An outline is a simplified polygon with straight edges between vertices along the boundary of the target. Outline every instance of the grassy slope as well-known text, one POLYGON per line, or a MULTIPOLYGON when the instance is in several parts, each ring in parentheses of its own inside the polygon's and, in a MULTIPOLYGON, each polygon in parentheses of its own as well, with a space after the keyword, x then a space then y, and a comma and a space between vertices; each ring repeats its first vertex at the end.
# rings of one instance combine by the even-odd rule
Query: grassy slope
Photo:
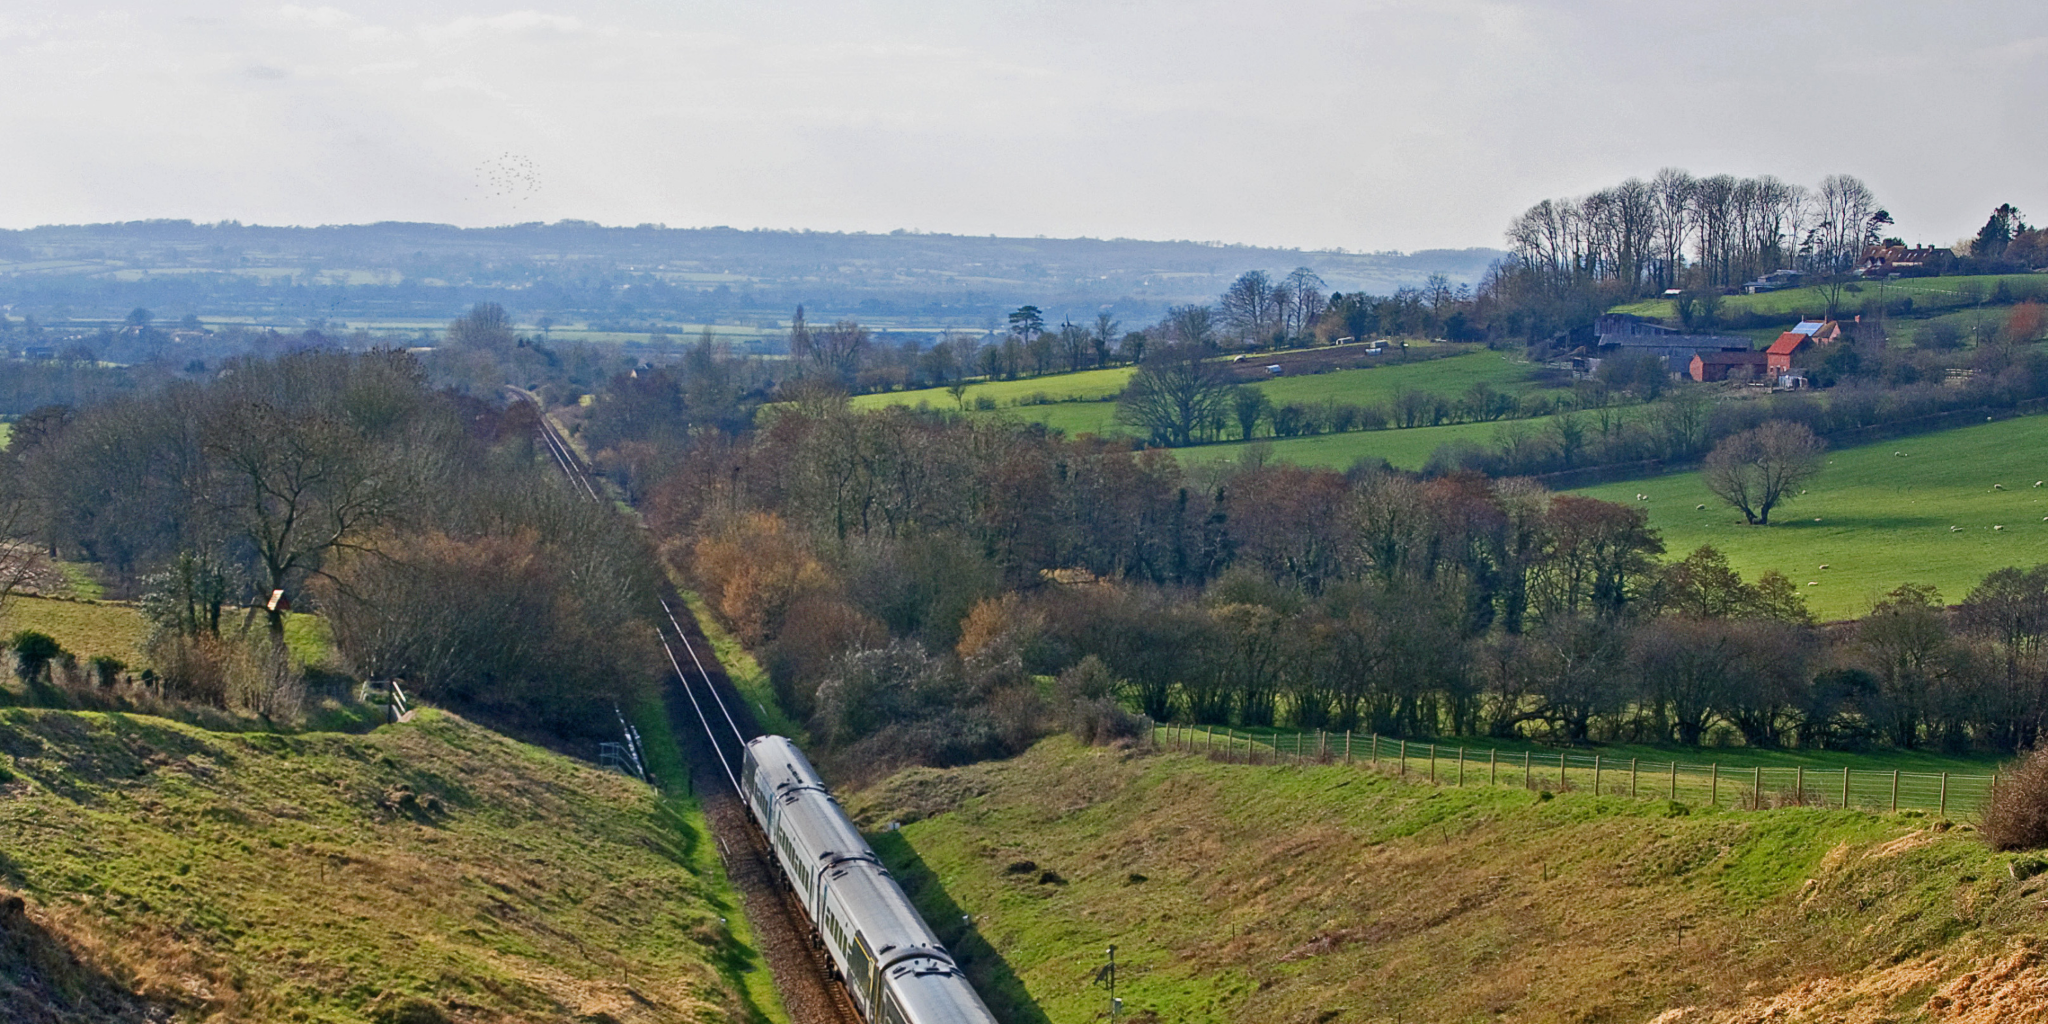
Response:
POLYGON ((1012 1008, 1011 1021, 1087 1020, 1105 1001, 1089 981, 1106 945, 1116 943, 1127 1020, 1189 1022, 1524 1021, 1644 1021, 1671 1007, 1732 1005, 1818 977, 1900 963, 1926 967, 1910 981, 1874 994, 1865 1010, 1904 1018, 1962 964, 2034 925, 2046 877, 2017 883, 1972 834, 1929 830, 1926 817, 1804 810, 1740 812, 1568 793, 1546 802, 1516 788, 1441 789, 1393 781, 1356 767, 1241 768, 1194 757, 1085 750, 1059 738, 1014 761, 949 771, 913 770, 848 801, 869 825, 894 818, 910 823, 877 843, 934 921, 974 914, 973 936, 943 923, 999 1005, 1025 989, 1042 1009, 1012 1008))
MULTIPOLYGON (((1399 391, 1416 390, 1457 398, 1476 383, 1484 383, 1502 391, 1518 393, 1533 388, 1527 364, 1513 362, 1496 353, 1481 352, 1442 359, 1282 378, 1254 384, 1275 404, 1333 401, 1360 405, 1387 404, 1399 391)), ((1057 428, 1072 436, 1088 433, 1110 436, 1128 433, 1114 421, 1115 403, 1103 400, 1120 392, 1133 371, 1126 368, 1088 371, 1017 381, 974 384, 966 392, 970 407, 976 396, 990 396, 1001 408, 985 415, 1004 415, 1057 428), (1038 393, 1053 399, 1052 404, 1016 405, 1038 393)), ((851 401, 855 408, 869 409, 900 405, 953 409, 958 407, 943 388, 858 396, 851 401)), ((1436 445, 1432 442, 1413 463, 1418 465, 1436 445)), ((1404 452, 1419 445, 1415 441, 1393 446, 1404 452)), ((1299 446, 1299 440, 1279 443, 1299 446)), ((1358 456, 1342 460, 1346 466, 1358 456)), ((1354 443, 1342 449, 1362 448, 1354 443)))
POLYGON ((1365 431, 1276 440, 1262 439, 1247 444, 1240 442, 1198 446, 1174 451, 1185 464, 1239 458, 1250 446, 1268 446, 1272 459, 1299 465, 1345 469, 1363 457, 1381 458, 1400 468, 1419 469, 1441 445, 1454 440, 1470 440, 1487 445, 1503 427, 1519 427, 1533 431, 1541 430, 1547 420, 1500 423, 1473 423, 1395 430, 1365 431))
POLYGON ((0 749, 9 755, 0 796, 0 880, 26 896, 41 923, 66 937, 92 967, 206 1019, 360 1021, 404 997, 424 998, 463 1020, 662 1020, 762 1020, 738 978, 759 964, 719 922, 731 910, 716 855, 689 806, 660 801, 651 790, 433 712, 365 736, 216 734, 148 717, 0 710, 0 749), (398 786, 410 786, 424 807, 392 804, 398 786))
MULTIPOLYGON (((1977 282, 1983 296, 1988 297, 2001 281, 2008 282, 2017 290, 2041 287, 2039 275, 2019 274, 1975 277, 1915 278, 1887 282, 1881 287, 1875 283, 1863 284, 1860 292, 1845 292, 1842 297, 1843 305, 1852 312, 1861 308, 1862 302, 1882 296, 1891 299, 1913 296, 1917 303, 1944 306, 1958 302, 1963 298, 1959 288, 1966 282, 1977 282)), ((1820 316, 1825 310, 1826 302, 1818 288, 1806 287, 1753 295, 1730 296, 1723 300, 1723 309, 1786 314, 1789 318, 1804 315, 1820 316)), ((1676 321, 1676 311, 1672 299, 1654 298, 1618 306, 1611 311, 1676 321)))
MULTIPOLYGON (((49 634, 82 662, 95 655, 111 655, 137 671, 150 663, 142 649, 150 628, 140 611, 132 604, 50 599, 30 596, 11 597, 4 612, 0 614, 0 639, 27 628, 49 634)), ((291 614, 286 621, 286 642, 303 666, 328 666, 333 660, 333 641, 325 620, 310 614, 291 614)))
POLYGON ((1662 532, 1669 553, 1677 558, 1706 543, 1720 549, 1747 578, 1774 567, 1794 579, 1817 614, 1830 618, 1863 615, 1878 596, 1906 582, 1935 584, 1949 601, 1960 601, 1991 569, 2048 562, 2048 486, 2033 488, 2034 482, 2048 477, 2048 417, 2026 417, 1836 451, 1807 493, 1775 513, 1769 528, 1749 527, 1710 495, 1697 473, 1675 474, 1589 488, 1581 493, 1631 504, 1645 493, 1652 524, 1662 532))

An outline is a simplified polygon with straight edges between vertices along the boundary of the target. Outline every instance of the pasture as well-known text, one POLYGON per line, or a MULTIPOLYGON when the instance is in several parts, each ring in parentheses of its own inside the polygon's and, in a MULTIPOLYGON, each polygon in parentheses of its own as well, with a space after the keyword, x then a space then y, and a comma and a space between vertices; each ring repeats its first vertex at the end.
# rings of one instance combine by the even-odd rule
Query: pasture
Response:
MULTIPOLYGON (((1253 384, 1276 406, 1328 402, 1386 406, 1397 394, 1414 390, 1456 399, 1478 384, 1503 392, 1520 395, 1542 386, 1532 376, 1530 365, 1487 351, 1446 358, 1264 380, 1253 384)), ((979 415, 1004 415, 1021 421, 1038 423, 1076 437, 1085 433, 1121 437, 1129 432, 1116 421, 1114 399, 1135 371, 1127 366, 1020 380, 972 383, 963 395, 970 411, 982 399, 996 403, 997 410, 980 410, 979 415)), ((1367 454, 1410 468, 1419 467, 1444 439, 1476 435, 1474 430, 1448 427, 1368 432, 1380 439, 1366 442, 1361 434, 1270 440, 1278 457, 1301 464, 1344 466, 1367 454), (1381 435, 1398 433, 1418 436, 1391 440, 1381 435)), ((860 395, 850 401, 855 409, 878 409, 892 405, 921 406, 948 410, 959 408, 945 388, 860 395)), ((1187 457, 1203 461, 1235 454, 1241 445, 1212 445, 1182 451, 1187 457)), ((1496 424, 1466 424, 1464 428, 1477 428, 1476 437, 1490 438, 1496 424)))
POLYGON ((1451 424, 1444 426, 1350 432, 1281 439, 1262 438, 1249 442, 1232 442, 1175 449, 1175 455, 1186 465, 1241 458, 1253 447, 1265 451, 1271 460, 1304 466, 1345 470, 1362 458, 1379 458, 1398 468, 1414 470, 1422 467, 1439 446, 1454 440, 1470 440, 1487 445, 1503 427, 1518 425, 1539 429, 1547 420, 1451 424))
MULTIPOLYGON (((2048 282, 2038 275, 2016 274, 1963 277, 1910 278, 1883 282, 1856 282, 1854 291, 1845 291, 1840 300, 1845 311, 1859 311, 1867 300, 1912 297, 1917 308, 1965 306, 1989 297, 2002 282, 2019 298, 2041 298, 2048 290, 2048 282)), ((1804 287, 1759 294, 1727 296, 1721 310, 1781 314, 1793 319, 1803 315, 1822 316, 1827 306, 1820 288, 1804 287)), ((1675 323, 1678 317, 1672 299, 1650 298, 1614 307, 1610 312, 1657 318, 1675 323)))
POLYGON ((1704 545, 1716 546, 1747 579, 1777 568, 1796 583, 1816 615, 1829 620, 1863 615, 1887 592, 1906 583, 1934 584, 1949 603, 1960 601, 1992 569, 2048 562, 2048 484, 2033 486, 2048 477, 2048 417, 2025 417, 1829 452, 1825 469, 1802 494, 1773 513, 1770 527, 1752 527, 1711 495, 1698 473, 1679 473, 1587 488, 1578 493, 1647 508, 1673 559, 1704 545))

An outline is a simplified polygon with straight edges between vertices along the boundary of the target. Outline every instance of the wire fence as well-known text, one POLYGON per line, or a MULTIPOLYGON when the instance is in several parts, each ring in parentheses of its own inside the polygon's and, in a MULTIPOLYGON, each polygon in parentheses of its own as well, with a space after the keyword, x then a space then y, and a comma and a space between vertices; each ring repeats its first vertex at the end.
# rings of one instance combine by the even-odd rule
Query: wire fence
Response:
POLYGON ((1849 808, 1872 811, 1927 810, 1943 816, 1979 813, 1998 775, 1823 768, 1815 766, 1751 766, 1655 761, 1566 752, 1503 751, 1336 732, 1256 733, 1200 726, 1153 726, 1153 740, 1161 747, 1240 764, 1353 764, 1415 781, 1450 786, 1495 785, 1559 792, 1581 792, 1754 809, 1793 807, 1849 808))

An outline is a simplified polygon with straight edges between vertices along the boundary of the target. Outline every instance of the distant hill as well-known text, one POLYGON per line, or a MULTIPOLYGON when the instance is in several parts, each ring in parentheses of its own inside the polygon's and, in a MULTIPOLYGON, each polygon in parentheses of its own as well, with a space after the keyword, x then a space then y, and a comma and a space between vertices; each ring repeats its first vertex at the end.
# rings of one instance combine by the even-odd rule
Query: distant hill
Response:
POLYGON ((432 224, 388 223, 307 228, 149 221, 0 231, 0 305, 44 321, 117 319, 139 306, 160 317, 242 318, 289 327, 320 321, 383 324, 444 322, 477 301, 499 301, 529 324, 543 316, 634 331, 686 324, 780 325, 800 302, 813 320, 853 317, 884 327, 977 329, 997 325, 1010 308, 1036 303, 1052 318, 1089 318, 1105 308, 1128 320, 1151 318, 1173 304, 1212 301, 1236 275, 1255 268, 1281 275, 1299 266, 1312 267, 1334 290, 1387 294, 1441 273, 1454 282, 1476 282, 1502 253, 1491 249, 1364 253, 1309 251, 1178 241, 974 237, 900 232, 885 234, 605 226, 579 221, 474 229, 432 224))

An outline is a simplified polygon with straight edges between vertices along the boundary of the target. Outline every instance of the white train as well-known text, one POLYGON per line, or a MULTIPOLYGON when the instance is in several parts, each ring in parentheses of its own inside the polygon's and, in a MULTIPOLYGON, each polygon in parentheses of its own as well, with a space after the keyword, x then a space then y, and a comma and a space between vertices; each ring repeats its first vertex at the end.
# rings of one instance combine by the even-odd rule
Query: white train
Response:
POLYGON ((786 737, 760 736, 746 743, 741 788, 745 802, 770 843, 776 859, 848 989, 863 1019, 873 1024, 996 1024, 996 1019, 839 806, 805 757, 786 737))

